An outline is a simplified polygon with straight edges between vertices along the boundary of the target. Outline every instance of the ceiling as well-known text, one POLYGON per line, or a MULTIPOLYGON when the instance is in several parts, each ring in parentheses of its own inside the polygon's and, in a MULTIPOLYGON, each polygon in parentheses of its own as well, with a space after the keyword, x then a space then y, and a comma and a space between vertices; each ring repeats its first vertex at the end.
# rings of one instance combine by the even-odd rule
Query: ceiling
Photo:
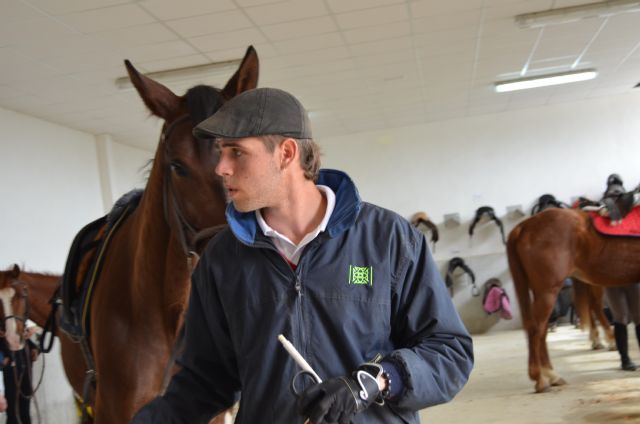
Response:
MULTIPOLYGON (((0 106, 93 134, 111 134, 116 141, 154 151, 159 131, 158 120, 150 117, 135 91, 116 89, 115 79, 127 75, 122 60, 129 59, 143 73, 240 58, 249 44, 254 45, 261 60, 260 86, 278 87, 296 94, 310 112, 316 138, 504 111, 631 92, 640 79, 640 13, 630 13, 535 29, 520 29, 514 22, 514 15, 582 4, 593 0, 147 0, 0 0, 0 106), (494 81, 584 68, 596 68, 599 74, 596 80, 511 93, 494 93, 494 81)), ((178 95, 199 81, 222 86, 230 75, 207 80, 192 80, 169 85, 178 95)))

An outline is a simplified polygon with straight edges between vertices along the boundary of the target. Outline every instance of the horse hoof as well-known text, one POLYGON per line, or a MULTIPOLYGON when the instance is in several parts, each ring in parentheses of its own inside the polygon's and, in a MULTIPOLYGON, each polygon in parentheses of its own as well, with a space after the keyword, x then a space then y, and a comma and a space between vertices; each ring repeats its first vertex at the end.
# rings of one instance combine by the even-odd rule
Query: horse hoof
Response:
POLYGON ((554 386, 562 386, 567 384, 566 380, 565 380, 561 377, 551 382, 551 385, 554 386))
POLYGON ((545 393, 550 391, 550 386, 546 385, 547 384, 539 383, 541 384, 536 384, 535 389, 535 393, 545 393))
POLYGON ((617 347, 615 345, 611 345, 608 347, 608 351, 617 351, 617 347))
POLYGON ((592 345, 592 350, 600 350, 605 348, 605 346, 601 343, 595 343, 593 344, 592 345))

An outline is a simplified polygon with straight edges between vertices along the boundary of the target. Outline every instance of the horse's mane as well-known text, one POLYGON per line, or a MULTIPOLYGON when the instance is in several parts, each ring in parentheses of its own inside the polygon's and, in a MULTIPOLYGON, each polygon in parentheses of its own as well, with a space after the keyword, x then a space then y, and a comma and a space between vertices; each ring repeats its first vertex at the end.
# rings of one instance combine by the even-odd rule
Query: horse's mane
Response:
POLYGON ((20 267, 20 273, 23 274, 23 273, 33 275, 31 276, 52 277, 60 277, 60 275, 61 274, 52 272, 46 271, 35 271, 27 269, 25 269, 22 267, 20 267))
MULTIPOLYGON (((33 276, 40 277, 52 277, 59 278, 60 274, 52 272, 46 271, 35 271, 28 269, 25 268, 24 264, 18 266, 21 274, 26 273, 24 274, 29 274, 33 276)), ((0 270, 0 272, 11 272, 13 265, 9 266, 11 267, 5 268, 0 270)))
MULTIPOLYGON (((17 267, 20 269, 20 275, 24 274, 27 276, 38 278, 60 278, 60 274, 58 273, 47 271, 34 271, 29 269, 25 269, 24 264, 17 267)), ((0 270, 0 272, 11 272, 11 268, 7 268, 0 270)), ((18 275, 18 280, 20 277, 18 275)))

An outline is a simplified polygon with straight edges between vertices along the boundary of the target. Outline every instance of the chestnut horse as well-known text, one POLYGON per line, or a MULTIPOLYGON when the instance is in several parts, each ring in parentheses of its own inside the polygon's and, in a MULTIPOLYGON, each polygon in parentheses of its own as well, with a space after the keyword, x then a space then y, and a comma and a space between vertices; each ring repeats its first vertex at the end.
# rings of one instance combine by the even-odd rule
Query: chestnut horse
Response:
POLYGON ((59 284, 60 276, 51 274, 29 273, 20 270, 17 264, 0 273, 0 298, 2 298, 2 312, 0 316, 2 324, 2 330, 11 350, 17 350, 21 348, 25 341, 23 337, 25 322, 30 319, 40 326, 44 326, 51 310, 50 300, 59 284))
MULTIPOLYGON (((0 271, 0 290, 8 288, 13 288, 15 293, 13 299, 13 314, 19 317, 27 318, 35 322, 39 327, 45 327, 46 322, 51 312, 51 302, 60 283, 61 276, 52 274, 29 272, 20 269, 18 265, 14 265, 5 271, 0 271)), ((2 317, 4 322, 6 312, 2 317)))
MULTIPOLYGON (((214 171, 218 157, 212 140, 196 140, 191 132, 198 123, 214 113, 223 103, 243 91, 257 87, 258 71, 258 57, 253 47, 249 47, 239 68, 222 90, 203 86, 194 87, 183 96, 177 96, 161 84, 139 73, 129 62, 125 62, 132 83, 152 114, 165 121, 144 192, 137 207, 123 222, 111 237, 102 262, 102 269, 94 286, 89 316, 91 325, 89 344, 95 363, 96 378, 95 389, 88 398, 93 407, 94 421, 99 424, 128 422, 139 408, 162 392, 164 378, 181 325, 190 289, 191 259, 202 250, 207 240, 200 237, 209 229, 225 224, 226 199, 221 181, 214 171)), ((87 366, 80 346, 60 331, 62 357, 67 376, 77 395, 81 395, 87 366)))
POLYGON ((535 392, 544 392, 551 386, 567 384, 553 369, 546 346, 547 322, 564 279, 570 276, 589 284, 605 287, 634 283, 640 280, 640 239, 625 237, 610 237, 602 235, 593 228, 588 214, 582 210, 552 208, 526 219, 515 227, 509 235, 507 246, 508 261, 520 307, 523 325, 527 335, 529 348, 528 370, 530 379, 535 381, 535 392))

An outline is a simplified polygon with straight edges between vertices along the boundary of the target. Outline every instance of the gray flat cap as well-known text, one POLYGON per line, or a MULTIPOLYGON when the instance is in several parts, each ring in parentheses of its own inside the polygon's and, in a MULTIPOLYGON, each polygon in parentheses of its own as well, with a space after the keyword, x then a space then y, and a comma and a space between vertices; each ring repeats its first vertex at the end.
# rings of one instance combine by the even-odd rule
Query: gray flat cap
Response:
POLYGON ((307 112, 299 101, 293 96, 285 91, 273 88, 258 88, 243 92, 226 103, 213 115, 197 125, 193 131, 194 136, 200 138, 213 138, 217 137, 232 138, 240 138, 267 135, 281 135, 298 139, 311 139, 312 135, 310 123, 307 112))

